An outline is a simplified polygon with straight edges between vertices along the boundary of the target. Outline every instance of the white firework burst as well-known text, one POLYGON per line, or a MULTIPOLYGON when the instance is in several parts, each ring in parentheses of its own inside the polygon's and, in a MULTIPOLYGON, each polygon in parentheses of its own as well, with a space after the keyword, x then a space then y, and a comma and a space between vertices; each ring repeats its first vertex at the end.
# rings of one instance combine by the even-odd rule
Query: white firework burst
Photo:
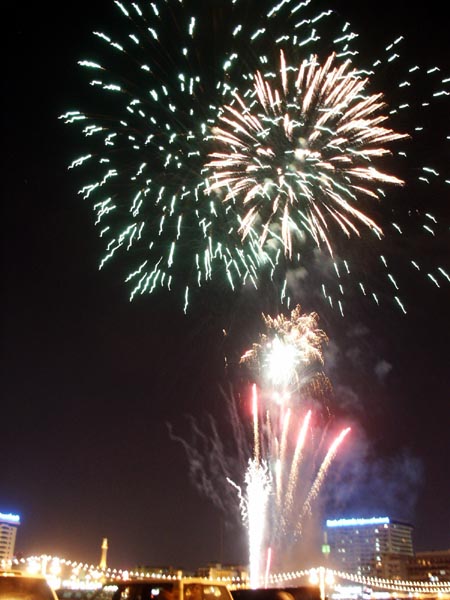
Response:
POLYGON ((382 125, 388 118, 383 112, 382 94, 366 94, 368 78, 361 78, 348 60, 337 64, 333 53, 322 66, 315 55, 295 68, 286 63, 285 53, 280 51, 279 87, 275 87, 259 70, 255 75, 253 95, 246 101, 236 92, 235 103, 226 106, 220 118, 221 126, 214 129, 214 139, 223 147, 223 151, 211 153, 209 164, 210 192, 225 190, 224 202, 234 200, 241 209, 242 216, 241 229, 244 238, 255 228, 262 247, 271 231, 280 232, 285 253, 291 258, 293 251, 293 231, 307 230, 318 246, 324 242, 332 255, 332 239, 329 231, 331 223, 336 223, 346 235, 359 234, 359 225, 367 226, 382 236, 382 228, 361 207, 361 196, 379 199, 380 194, 375 187, 381 183, 403 184, 400 179, 379 169, 373 160, 391 153, 385 144, 408 137, 382 125))

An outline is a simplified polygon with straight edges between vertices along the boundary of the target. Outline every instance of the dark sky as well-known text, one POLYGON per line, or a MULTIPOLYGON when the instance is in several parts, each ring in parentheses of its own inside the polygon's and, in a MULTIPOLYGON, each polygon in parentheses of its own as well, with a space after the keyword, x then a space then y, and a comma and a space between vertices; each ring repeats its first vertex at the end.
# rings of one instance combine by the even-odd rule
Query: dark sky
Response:
MULTIPOLYGON (((3 150, 2 379, 0 511, 19 513, 22 519, 15 548, 22 554, 46 553, 97 563, 102 537, 109 537, 111 565, 166 564, 193 567, 214 561, 246 562, 245 539, 237 520, 220 512, 209 497, 201 494, 189 478, 187 454, 169 437, 168 422, 179 435, 190 436, 189 414, 205 427, 209 411, 219 423, 226 419, 226 403, 218 386, 234 383, 224 368, 224 354, 231 364, 254 340, 267 299, 245 293, 220 302, 221 292, 208 289, 186 316, 180 308, 179 299, 163 292, 131 302, 114 262, 99 274, 97 264, 102 251, 88 206, 77 195, 79 173, 66 171, 80 137, 58 121, 59 114, 77 104, 83 79, 74 64, 83 53, 92 29, 104 24, 115 10, 112 1, 57 6, 46 4, 10 7, 4 25, 7 41, 3 62, 3 150)), ((353 426, 353 437, 330 478, 328 506, 330 516, 389 513, 391 517, 410 521, 415 527, 415 543, 418 550, 450 548, 449 469, 449 285, 439 289, 423 280, 406 284, 410 305, 407 317, 392 309, 367 311, 356 304, 345 318, 320 307, 321 324, 330 336, 325 369, 334 387, 333 408, 353 426)), ((391 2, 372 3, 377 12, 359 7, 353 16, 368 46, 387 30, 406 32, 414 41, 409 50, 448 66, 449 49, 443 8, 434 0, 418 10, 398 1, 393 15, 391 2)), ((448 263, 448 241, 438 240, 423 251, 448 263)), ((337 9, 351 19, 349 3, 338 2, 337 9)), ((449 196, 437 198, 432 187, 429 200, 441 206, 449 196)), ((318 310, 312 298, 301 299, 307 310, 318 310)), ((443 145, 438 158, 445 164, 443 145)))

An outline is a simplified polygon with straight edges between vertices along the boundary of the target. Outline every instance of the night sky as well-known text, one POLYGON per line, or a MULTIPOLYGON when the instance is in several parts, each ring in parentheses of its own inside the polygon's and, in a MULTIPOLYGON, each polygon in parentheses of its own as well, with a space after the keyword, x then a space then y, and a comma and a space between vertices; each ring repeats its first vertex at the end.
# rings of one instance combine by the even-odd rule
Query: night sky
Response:
MULTIPOLYGON (((7 41, 3 59, 3 121, 2 406, 0 448, 0 511, 22 515, 15 550, 24 556, 45 553, 97 564, 103 536, 109 538, 109 562, 112 566, 171 565, 192 568, 211 562, 246 563, 245 535, 234 506, 225 515, 207 494, 202 494, 189 475, 189 461, 182 446, 170 438, 170 430, 190 440, 190 414, 206 432, 210 413, 228 437, 226 400, 220 390, 235 386, 245 407, 245 387, 235 368, 239 356, 256 339, 262 311, 278 310, 266 294, 243 291, 235 295, 208 287, 185 316, 180 298, 163 291, 130 302, 119 270, 113 260, 101 273, 96 269, 102 252, 89 207, 76 192, 83 182, 81 172, 66 170, 82 140, 77 130, 64 126, 57 116, 77 105, 86 81, 76 66, 93 28, 101 28, 116 9, 109 1, 9 6, 4 23, 7 41)), ((332 418, 352 425, 352 435, 330 475, 323 497, 324 517, 387 515, 413 524, 416 550, 450 548, 449 453, 449 285, 440 288, 420 278, 406 282, 408 315, 392 308, 369 309, 356 303, 345 317, 315 304, 316 295, 301 294, 296 299, 307 310, 317 310, 329 340, 324 368, 335 390, 329 400, 332 418)), ((396 13, 391 15, 392 3, 385 0, 351 10, 352 3, 336 2, 339 11, 358 26, 368 47, 386 30, 411 35, 410 51, 449 69, 448 21, 436 0, 414 10, 405 2, 396 2, 396 13)), ((448 240, 441 237, 424 246, 424 253, 448 269, 448 240)), ((431 190, 426 200, 442 217, 448 212, 449 197, 431 190)), ((447 150, 432 148, 443 166, 449 159, 447 150)), ((433 125, 448 130, 448 122, 433 125)))

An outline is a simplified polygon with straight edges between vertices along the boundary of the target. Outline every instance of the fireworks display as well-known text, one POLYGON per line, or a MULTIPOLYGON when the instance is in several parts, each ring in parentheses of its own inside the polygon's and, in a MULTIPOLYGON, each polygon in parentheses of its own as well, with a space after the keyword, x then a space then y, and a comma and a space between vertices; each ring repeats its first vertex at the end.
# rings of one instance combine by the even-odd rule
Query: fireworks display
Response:
POLYGON ((186 5, 176 2, 155 2, 149 5, 115 2, 124 20, 115 36, 98 31, 93 34, 106 49, 104 62, 83 60, 78 63, 93 74, 90 84, 102 97, 99 111, 93 113, 69 111, 62 117, 66 123, 80 124, 90 151, 74 161, 70 167, 88 167, 92 178, 78 193, 91 202, 100 236, 105 242, 105 251, 100 267, 117 254, 128 252, 133 269, 125 278, 131 286, 131 298, 140 293, 151 292, 161 287, 181 293, 187 306, 190 286, 201 287, 217 268, 233 288, 236 282, 249 277, 255 279, 261 263, 267 260, 257 246, 240 244, 233 216, 220 201, 205 198, 202 168, 207 155, 209 126, 214 110, 211 104, 218 97, 210 83, 205 82, 212 65, 197 62, 196 53, 206 25, 186 5), (104 105, 110 105, 110 114, 104 112, 104 105))
POLYGON ((317 365, 323 364, 323 346, 327 340, 327 336, 318 326, 318 315, 314 313, 302 313, 301 307, 297 306, 290 312, 290 319, 281 314, 274 318, 262 315, 266 330, 260 337, 259 341, 241 357, 241 362, 248 363, 252 366, 255 373, 260 373, 269 383, 273 390, 274 397, 280 401, 287 398, 292 390, 296 390, 309 384, 313 385, 321 375, 317 370, 317 365))
POLYGON ((423 112, 446 106, 449 79, 436 66, 402 63, 400 36, 369 60, 358 52, 358 33, 332 10, 319 9, 319 3, 288 0, 258 5, 258 18, 249 19, 243 3, 230 0, 215 7, 206 2, 154 2, 150 4, 115 2, 122 20, 113 32, 94 31, 102 59, 82 59, 79 64, 93 74, 90 111, 68 111, 62 119, 82 126, 87 151, 71 165, 85 168, 87 181, 79 193, 91 203, 105 250, 100 266, 126 252, 131 298, 162 287, 180 294, 185 309, 194 291, 213 279, 235 290, 248 282, 257 288, 263 279, 272 278, 282 301, 289 302, 291 288, 306 285, 296 274, 299 269, 314 277, 314 287, 326 302, 344 314, 344 304, 357 292, 378 302, 387 295, 405 312, 400 281, 395 273, 399 252, 411 270, 422 273, 432 285, 440 286, 449 279, 446 269, 403 250, 405 236, 438 236, 445 225, 426 207, 413 205, 411 195, 401 196, 403 205, 390 201, 390 189, 417 183, 443 193, 449 180, 417 151, 423 137, 423 112), (414 126, 404 120, 404 114, 414 114, 414 126))
MULTIPOLYGON (((68 111, 61 119, 81 126, 87 150, 70 165, 83 168, 87 178, 79 193, 90 203, 105 250, 99 267, 126 254, 124 271, 131 297, 164 288, 180 295, 185 311, 195 292, 213 282, 235 291, 248 284, 258 288, 268 281, 288 308, 307 291, 310 303, 319 299, 343 314, 356 294, 370 298, 378 305, 387 298, 406 313, 402 284, 416 271, 437 288, 450 281, 446 267, 435 263, 435 252, 421 256, 422 241, 441 240, 447 226, 427 203, 430 188, 440 197, 447 193, 450 177, 434 164, 425 124, 448 107, 450 77, 432 64, 410 64, 402 55, 403 36, 395 37, 373 57, 358 49, 358 33, 333 10, 323 9, 321 0, 255 1, 256 10, 248 12, 249 0, 123 2, 115 1, 120 18, 110 31, 93 32, 102 49, 95 59, 80 60, 80 66, 92 73, 89 109, 68 111)), ((326 334, 318 327, 318 313, 302 314, 298 305, 288 317, 262 315, 266 331, 242 359, 255 373, 252 399, 253 441, 250 450, 236 412, 233 416, 241 479, 232 475, 217 428, 210 437, 194 427, 195 436, 216 451, 202 453, 180 438, 194 464, 197 483, 219 498, 202 465, 220 465, 216 472, 237 496, 249 536, 249 557, 252 586, 260 584, 267 556, 276 561, 297 541, 338 449, 350 431, 344 427, 330 444, 327 429, 308 403, 327 381, 321 370, 326 334)), ((439 126, 440 144, 449 133, 439 126)))
POLYGON ((266 462, 253 457, 249 462, 245 475, 245 492, 243 493, 240 487, 231 480, 227 479, 231 485, 236 488, 239 498, 242 515, 247 527, 249 542, 249 561, 250 584, 253 589, 261 586, 261 574, 263 567, 263 553, 265 548, 264 543, 267 532, 267 527, 268 509, 271 490, 271 478, 269 469, 266 462))
MULTIPOLYGON (((299 411, 293 412, 288 408, 279 427, 270 421, 270 409, 265 412, 258 402, 253 401, 254 416, 258 421, 258 427, 255 428, 253 456, 249 459, 242 487, 227 478, 238 491, 242 517, 247 529, 249 549, 249 559, 250 581, 252 587, 262 587, 266 556, 270 555, 279 566, 287 559, 293 547, 301 538, 305 521, 312 513, 312 504, 319 494, 327 472, 340 446, 349 432, 351 428, 342 429, 329 446, 323 459, 319 459, 321 446, 327 443, 324 431, 320 434, 323 438, 318 449, 312 440, 320 431, 320 426, 311 424, 312 411, 308 410, 301 417, 299 411), (314 465, 318 459, 320 468, 316 471, 314 465)), ((253 398, 257 397, 256 386, 253 387, 253 398)))
MULTIPOLYGON (((268 557, 279 568, 287 560, 292 548, 301 542, 304 528, 314 511, 314 505, 338 450, 349 432, 349 427, 335 433, 333 424, 314 408, 316 402, 311 383, 321 370, 323 360, 322 347, 327 338, 319 327, 317 314, 303 313, 298 305, 288 317, 282 314, 272 317, 262 316, 265 332, 245 355, 244 362, 252 362, 252 376, 257 376, 259 383, 253 383, 244 403, 250 410, 238 405, 234 397, 227 398, 227 407, 233 435, 222 439, 216 423, 211 419, 209 431, 204 431, 192 420, 192 436, 189 442, 172 433, 172 438, 182 444, 186 451, 194 484, 227 514, 238 508, 248 537, 250 581, 253 588, 262 584, 263 574, 268 568, 268 557), (276 374, 273 363, 269 365, 266 360, 275 339, 284 345, 290 344, 295 350, 296 357, 286 377, 285 365, 278 363, 282 371, 276 374), (242 415, 251 412, 251 419, 242 415), (281 395, 284 401, 277 401, 281 395)), ((320 377, 314 386, 319 387, 320 377)))
POLYGON ((350 0, 100 0, 72 4, 6 3, 4 195, 4 444, 12 456, 2 471, 3 510, 24 513, 18 549, 25 556, 38 542, 50 548, 59 545, 68 558, 95 563, 102 536, 110 540, 109 560, 125 570, 138 565, 173 565, 187 573, 204 572, 207 564, 238 565, 244 586, 248 565, 253 585, 290 585, 284 574, 320 565, 334 566, 334 548, 325 556, 325 519, 385 515, 414 525, 416 546, 436 548, 448 543, 436 516, 450 518, 444 495, 448 435, 443 417, 448 394, 450 135, 450 55, 445 3, 365 2, 350 0), (59 479, 53 503, 45 489, 53 472, 59 479))
POLYGON ((307 408, 314 381, 317 386, 317 367, 323 364, 323 346, 327 340, 326 334, 318 326, 318 315, 314 313, 303 313, 298 305, 291 313, 289 318, 280 313, 275 318, 262 315, 266 331, 243 357, 242 362, 250 361, 258 372, 262 387, 259 394, 255 383, 252 388, 253 452, 246 472, 244 489, 238 488, 243 519, 247 526, 249 539, 250 575, 252 587, 262 586, 262 574, 264 567, 264 556, 269 555, 281 563, 287 551, 301 537, 304 521, 312 513, 312 503, 318 495, 329 467, 340 445, 349 432, 349 428, 343 429, 329 447, 323 459, 319 459, 320 451, 311 440, 317 435, 323 437, 322 444, 327 444, 326 439, 316 415, 316 424, 312 423, 312 410, 307 408), (316 472, 314 466, 317 461, 320 465, 316 472))

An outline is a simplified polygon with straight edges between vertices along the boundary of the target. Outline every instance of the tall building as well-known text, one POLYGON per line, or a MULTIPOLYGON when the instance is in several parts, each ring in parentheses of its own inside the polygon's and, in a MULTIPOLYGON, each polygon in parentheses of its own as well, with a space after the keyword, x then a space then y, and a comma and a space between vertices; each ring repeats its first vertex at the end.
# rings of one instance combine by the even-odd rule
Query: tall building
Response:
POLYGON ((0 564, 7 566, 14 556, 14 552, 17 529, 20 524, 20 516, 9 513, 7 514, 0 512, 0 564))
POLYGON ((402 578, 407 574, 407 562, 414 554, 413 550, 412 535, 413 527, 408 524, 392 520, 388 517, 374 517, 368 519, 358 518, 327 520, 325 534, 329 548, 329 562, 335 568, 344 571, 369 576, 376 576, 386 578, 402 578))

